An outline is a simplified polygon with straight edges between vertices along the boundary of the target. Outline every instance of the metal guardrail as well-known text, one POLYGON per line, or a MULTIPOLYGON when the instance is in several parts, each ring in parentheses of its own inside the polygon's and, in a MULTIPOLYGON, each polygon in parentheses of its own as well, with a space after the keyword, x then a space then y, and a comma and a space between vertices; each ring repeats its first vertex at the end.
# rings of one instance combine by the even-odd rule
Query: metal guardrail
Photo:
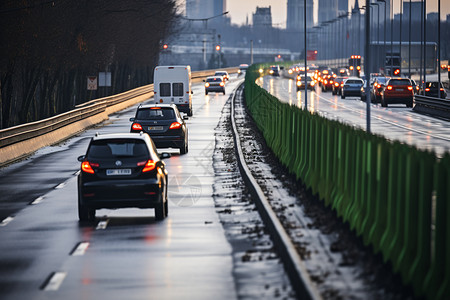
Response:
MULTIPOLYGON (((106 108, 135 98, 153 92, 153 84, 149 84, 123 93, 102 98, 92 100, 83 104, 77 105, 75 109, 46 119, 30 123, 20 125, 0 130, 0 148, 37 137, 94 115, 105 112, 106 108)), ((192 72, 192 80, 195 81, 214 74, 216 70, 207 70, 205 71, 200 71, 192 72)), ((231 73, 236 73, 239 68, 233 67, 231 68, 224 68, 220 70, 225 70, 231 73)))
POLYGON ((450 100, 431 97, 420 95, 415 95, 414 98, 415 105, 413 109, 415 111, 441 117, 446 119, 450 119, 450 100))

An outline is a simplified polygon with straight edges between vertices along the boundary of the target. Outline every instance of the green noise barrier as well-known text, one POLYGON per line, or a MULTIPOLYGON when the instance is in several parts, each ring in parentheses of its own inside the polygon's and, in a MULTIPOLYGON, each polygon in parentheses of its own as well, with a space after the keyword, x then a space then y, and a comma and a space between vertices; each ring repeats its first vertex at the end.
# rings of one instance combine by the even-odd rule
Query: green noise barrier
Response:
POLYGON ((366 245, 371 245, 375 253, 381 253, 385 262, 390 262, 394 272, 400 275, 404 284, 412 287, 416 296, 428 299, 449 299, 450 295, 450 153, 445 154, 443 158, 438 159, 434 153, 423 151, 408 145, 389 141, 384 138, 341 123, 337 121, 330 120, 287 103, 283 103, 256 84, 257 77, 266 73, 268 65, 252 65, 247 72, 245 80, 245 95, 247 107, 268 145, 283 165, 309 188, 327 207, 331 207, 362 239, 366 245))

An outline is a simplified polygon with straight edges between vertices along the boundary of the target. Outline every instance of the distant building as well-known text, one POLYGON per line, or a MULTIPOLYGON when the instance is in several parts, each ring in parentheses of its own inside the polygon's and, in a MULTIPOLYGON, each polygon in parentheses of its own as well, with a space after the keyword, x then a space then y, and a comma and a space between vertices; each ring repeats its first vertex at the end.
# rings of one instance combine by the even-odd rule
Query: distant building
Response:
POLYGON ((226 11, 226 0, 186 0, 186 17, 190 19, 197 19, 208 18, 219 15, 226 11))
POLYGON ((338 0, 338 10, 339 14, 346 13, 349 11, 348 4, 348 0, 338 0))
POLYGON ((414 22, 420 22, 421 20, 421 2, 419 1, 415 1, 411 2, 411 5, 409 1, 404 1, 403 4, 403 19, 407 22, 409 22, 409 17, 410 19, 409 12, 411 6, 411 13, 412 16, 411 21, 414 22))
MULTIPOLYGON (((288 0, 287 5, 287 21, 286 28, 289 30, 302 31, 304 28, 304 0, 288 0)), ((307 15, 306 22, 307 28, 311 28, 314 26, 313 9, 313 0, 306 0, 306 17, 307 15)))
POLYGON ((256 27, 272 27, 272 23, 271 6, 267 7, 257 7, 256 11, 253 15, 253 26, 256 27))
POLYGON ((319 0, 318 5, 319 6, 318 13, 318 20, 319 24, 327 21, 332 20, 338 17, 338 10, 339 12, 338 5, 339 4, 338 0, 319 0))
POLYGON ((432 22, 437 24, 439 17, 438 13, 436 12, 432 12, 427 14, 427 22, 432 22))

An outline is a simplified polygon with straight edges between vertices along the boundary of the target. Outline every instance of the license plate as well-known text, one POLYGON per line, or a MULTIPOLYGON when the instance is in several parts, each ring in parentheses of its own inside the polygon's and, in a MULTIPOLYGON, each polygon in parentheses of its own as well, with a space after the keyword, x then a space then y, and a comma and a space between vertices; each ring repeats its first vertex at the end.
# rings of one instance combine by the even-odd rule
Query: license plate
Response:
POLYGON ((106 171, 106 175, 108 176, 125 175, 131 175, 131 169, 107 169, 106 171))
POLYGON ((147 128, 149 129, 148 130, 152 131, 153 130, 163 130, 163 126, 151 126, 147 128))
POLYGON ((396 89, 396 91, 404 91, 404 89, 396 89))

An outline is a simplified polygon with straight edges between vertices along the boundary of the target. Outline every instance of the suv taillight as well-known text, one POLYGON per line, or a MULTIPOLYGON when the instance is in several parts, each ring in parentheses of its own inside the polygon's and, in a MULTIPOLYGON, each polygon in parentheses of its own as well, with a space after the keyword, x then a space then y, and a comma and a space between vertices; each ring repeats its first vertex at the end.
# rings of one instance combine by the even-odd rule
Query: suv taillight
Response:
POLYGON ((387 88, 387 90, 392 90, 394 88, 390 85, 388 85, 387 88))
MULTIPOLYGON (((152 160, 148 160, 145 164, 144 168, 143 168, 142 172, 148 172, 154 170, 156 166, 156 163, 152 160)), ((139 166, 139 163, 138 164, 139 166)))
POLYGON ((135 130, 143 130, 142 126, 138 123, 133 123, 132 125, 132 129, 135 130))
POLYGON ((92 167, 99 167, 99 164, 95 163, 91 163, 87 161, 83 161, 81 165, 81 170, 86 173, 93 174, 94 174, 94 171, 92 167))
POLYGON ((170 126, 169 130, 170 129, 177 129, 181 128, 181 124, 178 122, 173 122, 170 126))

